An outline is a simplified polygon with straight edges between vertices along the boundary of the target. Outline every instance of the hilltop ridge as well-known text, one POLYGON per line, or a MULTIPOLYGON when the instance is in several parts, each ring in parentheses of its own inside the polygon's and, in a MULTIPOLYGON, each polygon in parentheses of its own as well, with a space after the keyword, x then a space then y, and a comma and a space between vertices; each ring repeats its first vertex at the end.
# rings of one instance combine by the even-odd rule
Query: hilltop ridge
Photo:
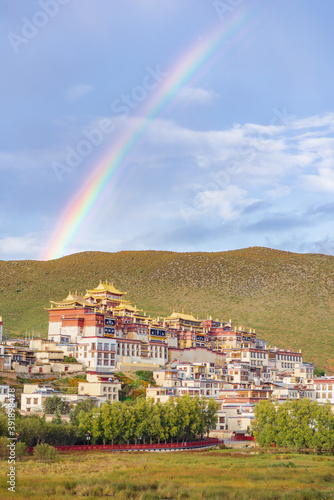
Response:
POLYGON ((125 297, 152 316, 168 315, 174 310, 184 310, 202 318, 209 316, 229 321, 230 317, 235 324, 257 329, 258 336, 266 339, 269 344, 297 350, 302 349, 304 359, 324 368, 329 372, 334 372, 334 257, 317 254, 299 254, 261 247, 253 247, 232 251, 207 253, 203 252, 139 251, 123 251, 115 253, 86 251, 49 261, 0 261, 0 313, 3 317, 5 333, 23 336, 27 331, 47 337, 48 312, 43 309, 49 307, 49 300, 62 300, 71 291, 85 292, 87 288, 95 287, 101 279, 111 281, 119 289, 128 293, 125 297))

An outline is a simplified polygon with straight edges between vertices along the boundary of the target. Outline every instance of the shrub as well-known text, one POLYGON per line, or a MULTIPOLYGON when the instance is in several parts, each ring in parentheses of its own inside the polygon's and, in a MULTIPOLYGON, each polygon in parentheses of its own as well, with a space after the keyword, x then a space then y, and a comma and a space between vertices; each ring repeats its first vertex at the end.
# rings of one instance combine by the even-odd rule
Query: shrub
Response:
POLYGON ((8 446, 7 446, 9 442, 7 437, 3 436, 4 437, 0 437, 0 460, 5 460, 8 458, 9 454, 9 450, 8 446))
POLYGON ((64 356, 63 362, 66 363, 78 363, 76 358, 69 356, 64 356))
POLYGON ((24 457, 28 456, 28 448, 26 443, 19 441, 16 443, 15 452, 15 459, 18 461, 22 459, 24 457))
POLYGON ((42 462, 47 462, 59 460, 59 454, 57 450, 53 447, 47 444, 47 443, 44 443, 37 445, 34 450, 34 456, 42 462))
POLYGON ((139 370, 135 372, 135 374, 138 378, 151 384, 156 385, 156 382, 153 376, 153 372, 148 370, 139 370))
POLYGON ((314 376, 317 377, 321 377, 326 375, 326 373, 324 369, 322 368, 314 367, 314 376))

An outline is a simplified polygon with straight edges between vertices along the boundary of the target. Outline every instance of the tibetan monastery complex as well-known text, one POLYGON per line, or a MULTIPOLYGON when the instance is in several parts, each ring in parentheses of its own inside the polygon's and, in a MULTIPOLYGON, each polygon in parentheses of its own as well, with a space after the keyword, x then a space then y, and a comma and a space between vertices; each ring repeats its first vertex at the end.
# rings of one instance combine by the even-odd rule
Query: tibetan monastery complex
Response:
MULTIPOLYGON (((254 406, 260 399, 267 398, 283 402, 287 399, 307 398, 320 402, 330 401, 334 408, 334 377, 314 378, 313 364, 305 363, 300 352, 268 346, 265 340, 257 338, 255 331, 233 326, 231 320, 227 322, 196 318, 192 315, 174 311, 169 317, 152 318, 125 299, 126 294, 107 282, 100 283, 96 288, 87 290, 85 294, 71 293, 62 301, 50 301, 48 340, 34 339, 29 342, 29 346, 18 346, 18 339, 0 345, 0 374, 7 376, 41 377, 41 381, 52 374, 71 374, 85 372, 88 381, 79 383, 77 394, 62 394, 72 405, 89 397, 98 407, 106 401, 113 402, 118 401, 121 386, 116 373, 151 369, 156 385, 146 387, 146 397, 162 402, 185 395, 214 398, 219 406, 216 435, 230 436, 232 432, 245 434, 254 418, 254 406), (71 363, 69 357, 74 357, 77 363, 71 363)), ((25 414, 43 410, 43 398, 53 397, 54 393, 51 387, 25 384, 21 400, 21 411, 25 414)), ((0 317, 0 335, 3 328, 0 317)), ((8 387, 3 386, 2 390, 7 391, 8 387)))
POLYGON ((49 310, 49 323, 48 340, 58 344, 68 345, 68 352, 88 369, 98 372, 112 372, 118 369, 125 369, 134 364, 152 368, 165 365, 176 359, 182 362, 200 362, 213 363, 217 366, 225 367, 227 362, 240 363, 247 363, 253 371, 269 380, 274 361, 280 372, 291 373, 297 365, 302 366, 302 354, 295 352, 275 349, 267 349, 265 340, 257 339, 254 331, 233 327, 232 321, 224 322, 196 318, 192 315, 176 312, 165 318, 152 318, 125 299, 126 293, 118 290, 111 283, 101 283, 94 289, 90 290, 84 295, 70 293, 63 301, 56 302, 52 301, 49 310))

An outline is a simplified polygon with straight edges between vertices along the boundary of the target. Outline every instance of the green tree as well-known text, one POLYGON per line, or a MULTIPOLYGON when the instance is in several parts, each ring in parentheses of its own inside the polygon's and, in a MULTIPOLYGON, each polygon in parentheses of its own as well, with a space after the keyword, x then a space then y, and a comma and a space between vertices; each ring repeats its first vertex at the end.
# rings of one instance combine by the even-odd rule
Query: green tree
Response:
POLYGON ((87 412, 81 411, 77 417, 78 421, 77 426, 77 432, 79 439, 80 437, 83 442, 86 442, 87 433, 88 431, 91 433, 92 439, 92 443, 96 442, 95 441, 95 437, 92 432, 93 424, 93 422, 95 415, 92 410, 91 412, 87 412))
POLYGON ((122 403, 115 403, 111 404, 103 404, 101 410, 101 416, 103 432, 103 435, 106 442, 113 444, 121 437, 121 431, 122 431, 120 422, 121 408, 122 403))
POLYGON ((177 442, 181 441, 185 443, 186 439, 187 433, 189 429, 190 419, 190 406, 191 400, 190 396, 186 395, 176 400, 176 404, 177 426, 177 442))
POLYGON ((30 446, 34 446, 44 442, 46 438, 47 432, 47 425, 44 417, 41 418, 37 416, 23 416, 16 421, 16 428, 21 440, 26 443, 30 446))
POLYGON ((317 408, 317 403, 312 402, 308 399, 304 399, 300 400, 293 400, 287 403, 287 407, 290 414, 290 420, 291 426, 289 435, 290 439, 289 445, 293 448, 311 448, 313 443, 313 439, 315 431, 314 423, 317 416, 318 406, 317 408))
POLYGON ((164 438, 164 434, 161 422, 161 407, 160 403, 155 403, 153 399, 150 399, 147 401, 146 428, 147 435, 150 441, 150 445, 154 441, 158 441, 160 444, 160 440, 164 438))
POLYGON ((134 408, 135 423, 134 436, 135 443, 137 444, 137 440, 142 441, 145 445, 148 434, 148 430, 147 426, 148 426, 147 416, 148 400, 140 398, 136 400, 134 408))
POLYGON ((289 402, 276 406, 276 418, 274 418, 275 432, 276 432, 275 438, 275 444, 279 446, 287 446, 289 447, 293 445, 293 435, 295 431, 293 424, 292 417, 290 410, 289 402))
POLYGON ((78 425, 78 417, 81 412, 85 413, 89 413, 96 407, 94 402, 92 399, 88 398, 78 403, 71 409, 70 414, 70 419, 71 423, 78 425))
MULTIPOLYGON (((96 408, 92 410, 92 424, 91 428, 92 436, 94 443, 101 443, 105 444, 106 440, 105 435, 101 409, 96 408)), ((111 406, 110 404, 106 403, 105 402, 104 406, 111 406)))
POLYGON ((205 421, 204 419, 205 424, 204 426, 205 430, 207 433, 207 437, 209 437, 209 431, 215 429, 218 419, 217 410, 218 412, 218 405, 213 398, 210 398, 207 404, 205 415, 205 421))
POLYGON ((269 446, 276 442, 276 438, 277 430, 276 432, 277 417, 276 406, 273 402, 269 401, 260 401, 255 407, 254 413, 255 415, 255 420, 251 425, 254 436, 257 443, 261 446, 269 446))
POLYGON ((44 413, 49 414, 53 414, 57 413, 57 411, 62 415, 69 414, 70 410, 70 403, 66 401, 63 400, 60 396, 54 395, 51 397, 49 397, 45 399, 43 403, 43 407, 44 413))
POLYGON ((176 438, 178 430, 177 424, 176 405, 174 398, 170 398, 162 407, 161 412, 161 416, 162 426, 164 430, 164 438, 166 443, 168 439, 172 443, 173 439, 176 438))
POLYGON ((314 367, 314 372, 313 372, 315 377, 321 377, 326 375, 326 373, 324 369, 316 367, 314 367))
POLYGON ((61 424, 62 422, 61 416, 58 408, 57 407, 55 414, 53 415, 55 415, 52 420, 52 423, 61 424))
POLYGON ((75 426, 69 423, 65 422, 55 422, 54 420, 51 422, 45 422, 45 442, 51 445, 71 445, 75 444, 78 438, 77 430, 75 426))
POLYGON ((200 399, 197 395, 196 397, 190 399, 189 404, 189 423, 186 436, 186 440, 192 440, 196 438, 199 433, 202 420, 201 411, 200 399))
POLYGON ((4 413, 0 412, 0 436, 7 436, 8 434, 8 424, 7 415, 4 413))
POLYGON ((197 432, 201 439, 203 439, 205 431, 206 431, 206 412, 207 400, 203 398, 200 398, 198 402, 199 412, 198 410, 199 416, 199 422, 197 432))
POLYGON ((301 400, 290 400, 280 405, 267 401, 263 401, 257 404, 255 408, 255 421, 252 425, 253 432, 256 440, 260 446, 269 446, 274 443, 277 446, 286 446, 294 449, 309 448, 316 449, 318 452, 334 450, 334 415, 331 410, 331 405, 322 405, 305 398, 301 400))
POLYGON ((315 417, 313 422, 314 428, 312 446, 314 448, 319 452, 325 451, 329 451, 334 452, 334 415, 332 411, 331 404, 329 403, 324 405, 317 405, 317 409, 315 417))
POLYGON ((120 421, 120 431, 123 438, 126 443, 129 444, 131 439, 135 440, 135 434, 134 430, 135 424, 135 414, 134 407, 132 403, 124 402, 121 407, 120 418, 119 423, 120 421))

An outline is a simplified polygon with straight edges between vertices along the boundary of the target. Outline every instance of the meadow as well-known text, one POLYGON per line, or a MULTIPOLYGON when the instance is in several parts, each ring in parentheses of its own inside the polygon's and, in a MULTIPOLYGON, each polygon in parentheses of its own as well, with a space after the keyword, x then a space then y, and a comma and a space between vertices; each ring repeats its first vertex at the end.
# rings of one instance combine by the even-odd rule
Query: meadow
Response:
POLYGON ((24 459, 16 464, 17 482, 15 494, 7 491, 6 478, 8 466, 7 462, 1 462, 0 498, 5 499, 14 497, 19 500, 34 499, 90 499, 104 497, 112 497, 116 499, 204 499, 287 499, 292 500, 305 499, 334 499, 334 457, 275 452, 271 454, 248 450, 231 450, 213 449, 188 452, 156 453, 82 452, 61 454, 58 462, 42 463, 31 457, 24 459))

